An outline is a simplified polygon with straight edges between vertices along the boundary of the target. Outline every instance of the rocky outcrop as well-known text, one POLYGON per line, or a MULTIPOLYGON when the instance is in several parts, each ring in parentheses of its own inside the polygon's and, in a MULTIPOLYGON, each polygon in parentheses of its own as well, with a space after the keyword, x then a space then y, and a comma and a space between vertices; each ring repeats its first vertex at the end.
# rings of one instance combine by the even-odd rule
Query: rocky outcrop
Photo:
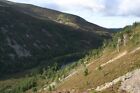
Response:
POLYGON ((132 72, 131 73, 131 77, 128 78, 121 83, 121 85, 120 90, 124 90, 128 92, 129 93, 140 93, 140 69, 138 69, 132 72))

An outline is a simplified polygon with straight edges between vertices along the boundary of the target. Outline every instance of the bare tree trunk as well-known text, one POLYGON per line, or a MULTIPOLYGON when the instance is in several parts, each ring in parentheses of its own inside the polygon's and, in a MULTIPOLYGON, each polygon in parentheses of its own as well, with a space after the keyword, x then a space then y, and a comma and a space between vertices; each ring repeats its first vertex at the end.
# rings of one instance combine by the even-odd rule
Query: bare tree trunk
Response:
POLYGON ((123 36, 123 40, 124 46, 126 46, 129 39, 127 34, 124 34, 123 36))
POLYGON ((120 52, 120 48, 121 42, 122 41, 120 37, 118 38, 117 47, 117 51, 120 52))

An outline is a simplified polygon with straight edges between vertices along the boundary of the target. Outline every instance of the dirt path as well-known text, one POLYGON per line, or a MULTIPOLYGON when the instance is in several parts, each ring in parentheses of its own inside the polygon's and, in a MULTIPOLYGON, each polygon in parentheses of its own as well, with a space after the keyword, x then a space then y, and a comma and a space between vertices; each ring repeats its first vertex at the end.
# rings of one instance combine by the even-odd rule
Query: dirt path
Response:
MULTIPOLYGON (((101 65, 101 67, 102 67, 113 62, 118 59, 122 57, 127 54, 127 51, 123 51, 125 52, 121 53, 116 57, 101 65)), ((71 77, 77 73, 78 73, 79 70, 82 70, 80 69, 78 70, 76 72, 76 70, 70 74, 66 77, 65 77, 64 81, 65 80, 71 77)), ((94 60, 94 62, 92 62, 86 65, 87 67, 91 65, 97 60, 94 60)), ((97 69, 97 68, 96 67, 96 69, 97 69)))
POLYGON ((130 52, 130 54, 132 54, 139 50, 140 50, 140 47, 137 48, 130 52))
MULTIPOLYGON (((106 66, 106 65, 111 63, 119 59, 127 54, 127 51, 123 51, 125 52, 121 53, 116 57, 112 59, 107 62, 100 65, 102 67, 106 66)), ((95 68, 98 69, 98 68, 99 67, 95 68)))

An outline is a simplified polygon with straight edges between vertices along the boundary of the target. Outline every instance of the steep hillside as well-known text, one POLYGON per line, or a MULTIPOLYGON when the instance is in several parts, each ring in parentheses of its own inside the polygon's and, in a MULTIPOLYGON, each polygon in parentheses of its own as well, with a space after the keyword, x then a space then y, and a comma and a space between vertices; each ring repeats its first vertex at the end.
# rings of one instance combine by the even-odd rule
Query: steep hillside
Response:
MULTIPOLYGON (((131 26, 128 26, 124 28, 121 32, 118 32, 110 42, 106 42, 103 47, 97 50, 94 50, 89 53, 84 59, 80 60, 80 62, 79 66, 78 66, 72 70, 63 78, 58 82, 54 82, 49 85, 46 85, 52 87, 53 92, 55 93, 56 91, 59 93, 59 92, 66 93, 140 93, 139 79, 140 67, 140 23, 135 23, 131 26), (121 39, 121 41, 118 40, 121 39)), ((45 87, 41 89, 42 93, 50 93, 47 89, 49 90, 49 87, 45 87)))
MULTIPOLYGON (((51 19, 48 17, 50 17, 56 13, 55 15, 59 15, 61 13, 56 11, 45 9, 35 6, 22 4, 14 3, 3 0, 1 0, 0 3, 0 74, 13 73, 23 71, 27 69, 30 69, 37 66, 38 67, 42 69, 44 66, 45 68, 49 65, 56 63, 59 65, 57 66, 62 66, 68 63, 73 62, 84 56, 86 52, 90 50, 91 49, 97 48, 101 45, 104 40, 110 38, 110 33, 109 33, 105 31, 101 31, 100 34, 96 33, 97 29, 88 30, 88 31, 85 29, 72 27, 68 25, 62 24, 55 22, 55 18, 51 19), (41 17, 42 13, 45 13, 45 18, 41 17), (36 10, 37 8, 37 12, 33 12, 36 10), (50 19, 48 21, 47 18, 49 18, 50 19)), ((80 18, 79 21, 84 23, 85 22, 86 24, 86 21, 83 22, 83 19, 80 18)), ((78 25, 80 24, 76 23, 74 24, 78 25)), ((102 30, 107 30, 102 28, 101 28, 102 30)), ((72 16, 67 14, 66 14, 68 16, 72 16)), ((100 28, 98 25, 97 28, 100 28)), ((87 23, 90 24, 92 23, 87 23)))

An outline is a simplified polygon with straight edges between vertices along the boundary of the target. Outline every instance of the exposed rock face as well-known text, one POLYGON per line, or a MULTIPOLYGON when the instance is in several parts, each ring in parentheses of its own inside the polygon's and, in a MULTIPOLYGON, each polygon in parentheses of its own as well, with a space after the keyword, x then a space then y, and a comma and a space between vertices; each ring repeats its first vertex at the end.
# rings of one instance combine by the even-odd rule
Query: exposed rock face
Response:
POLYGON ((123 90, 127 91, 129 93, 140 93, 140 69, 136 70, 135 70, 130 78, 127 79, 121 83, 121 85, 120 89, 123 90))

